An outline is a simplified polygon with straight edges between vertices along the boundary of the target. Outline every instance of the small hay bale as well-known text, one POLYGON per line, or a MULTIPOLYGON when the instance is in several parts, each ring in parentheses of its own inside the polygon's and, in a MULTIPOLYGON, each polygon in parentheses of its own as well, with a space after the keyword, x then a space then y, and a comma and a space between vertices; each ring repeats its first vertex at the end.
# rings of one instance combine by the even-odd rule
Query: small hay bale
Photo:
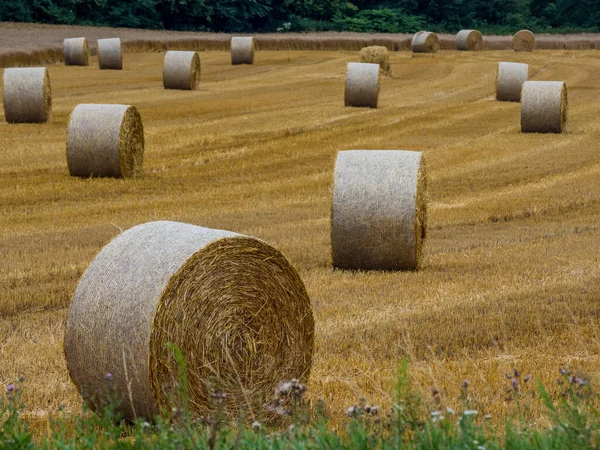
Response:
POLYGON ((411 45, 412 51, 414 53, 434 53, 438 52, 440 48, 440 44, 438 36, 435 33, 422 31, 416 33, 413 37, 411 45))
POLYGON ((521 30, 514 35, 512 39, 512 49, 517 52, 531 52, 535 49, 536 45, 536 40, 535 36, 531 31, 527 30, 521 30))
POLYGON ((483 48, 483 36, 479 31, 475 30, 461 30, 456 36, 456 50, 463 51, 481 51, 483 48))
POLYGON ((227 414, 237 418, 241 409, 247 406, 255 414, 265 418, 264 402, 269 399, 278 383, 295 378, 305 382, 310 373, 314 343, 314 321, 309 297, 302 281, 295 269, 279 251, 257 239, 226 231, 210 229, 182 223, 161 221, 138 225, 117 236, 99 253, 82 276, 69 309, 66 327, 64 350, 71 378, 94 411, 101 412, 102 403, 107 400, 106 373, 112 374, 112 386, 122 402, 118 410, 129 420, 140 416, 151 420, 162 411, 177 405, 181 374, 167 343, 181 350, 186 365, 189 404, 192 414, 208 417, 211 397, 215 392, 226 393, 227 414))
POLYGON ((521 99, 521 92, 523 83, 527 81, 528 77, 529 68, 528 64, 515 63, 509 62, 499 62, 496 82, 496 98, 500 101, 504 101, 519 102, 521 99))
POLYGON ((389 59, 389 53, 387 48, 382 46, 369 46, 361 49, 360 54, 360 61, 363 63, 367 63, 378 64, 380 68, 380 72, 384 75, 390 77, 392 76, 392 71, 389 59))
POLYGON ((138 111, 134 106, 111 104, 79 104, 73 111, 70 118, 67 137, 67 159, 69 171, 72 176, 86 177, 109 177, 126 178, 139 176, 142 172, 144 152, 144 136, 142 120, 138 111))
POLYGON ((231 37, 231 59, 232 65, 249 64, 254 64, 254 53, 255 49, 253 37, 231 37))
POLYGON ((101 69, 122 70, 123 66, 122 58, 121 43, 120 38, 110 38, 106 39, 98 39, 98 56, 99 68, 101 69))
POLYGON ((521 99, 521 131, 526 132, 549 133, 561 133, 564 129, 567 119, 568 102, 567 97, 567 87, 565 83, 561 81, 528 81, 523 84, 521 99))
POLYGON ((165 56, 164 60, 163 77, 163 84, 165 89, 195 90, 198 88, 201 68, 200 59, 197 52, 189 51, 168 51, 165 56))
POLYGON ((4 69, 4 81, 3 88, 5 120, 9 123, 42 123, 47 122, 51 119, 52 111, 52 99, 49 73, 47 68, 41 67, 37 68, 8 68, 4 69))
POLYGON ((84 36, 81 38, 70 38, 64 39, 63 45, 64 49, 64 53, 65 65, 88 66, 89 64, 89 60, 90 52, 87 40, 84 36))
POLYGON ((414 270, 421 266, 423 240, 426 235, 426 174, 421 152, 382 150, 354 150, 339 152, 336 162, 334 174, 331 239, 332 243, 333 266, 342 269, 385 270, 414 270))
POLYGON ((347 68, 345 91, 345 106, 360 107, 366 107, 377 108, 380 87, 379 82, 379 65, 367 63, 348 63, 347 68))

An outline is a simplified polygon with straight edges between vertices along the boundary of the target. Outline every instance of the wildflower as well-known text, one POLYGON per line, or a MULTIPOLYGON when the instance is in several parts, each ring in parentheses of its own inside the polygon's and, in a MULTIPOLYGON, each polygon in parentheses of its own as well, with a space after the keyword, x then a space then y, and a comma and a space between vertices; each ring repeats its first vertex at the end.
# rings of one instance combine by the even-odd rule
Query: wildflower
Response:
POLYGON ((287 396, 291 391, 292 391, 293 387, 292 383, 288 381, 285 381, 278 384, 275 389, 275 395, 281 397, 287 396))
POLYGON ((570 384, 579 384, 581 380, 579 377, 573 375, 573 376, 570 377, 570 384))
POLYGON ((514 371, 514 375, 517 379, 518 378, 520 377, 520 373, 515 367, 514 371))
POLYGON ((378 415, 378 407, 376 406, 371 406, 370 411, 371 415, 376 416, 378 415))
POLYGON ((563 368, 562 367, 559 371, 561 375, 567 375, 569 374, 567 370, 563 368))
POLYGON ((469 384, 467 379, 464 379, 462 383, 462 387, 465 389, 469 388, 468 387, 468 383, 469 384))
POLYGON ((253 431, 258 432, 262 430, 262 426, 258 421, 254 421, 251 426, 253 430, 253 431))
POLYGON ((111 373, 107 373, 105 376, 105 380, 108 381, 112 381, 113 377, 113 374, 111 373))
POLYGON ((518 381, 516 378, 513 378, 511 383, 514 391, 518 391, 519 390, 519 386, 518 381))
POLYGON ((16 390, 16 387, 14 383, 12 383, 6 386, 6 393, 9 394, 16 390))
POLYGON ((356 405, 349 407, 346 411, 346 416, 349 417, 354 417, 358 415, 359 413, 359 409, 357 405, 356 405))
POLYGON ((526 383, 531 380, 531 374, 529 374, 524 377, 524 382, 526 383))

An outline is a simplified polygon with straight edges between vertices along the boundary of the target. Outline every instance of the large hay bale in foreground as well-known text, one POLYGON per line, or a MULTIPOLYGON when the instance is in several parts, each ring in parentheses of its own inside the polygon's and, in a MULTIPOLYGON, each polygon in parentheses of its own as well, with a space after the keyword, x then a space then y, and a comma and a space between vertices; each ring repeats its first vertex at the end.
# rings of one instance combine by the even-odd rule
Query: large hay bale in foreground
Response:
POLYGON ((389 58, 389 53, 387 48, 382 46, 369 46, 361 49, 360 54, 360 62, 367 63, 378 64, 380 68, 380 72, 387 76, 392 77, 392 71, 389 58))
POLYGON ((258 411, 281 381, 295 378, 306 381, 311 367, 314 337, 314 322, 309 297, 297 272, 280 252, 260 240, 230 232, 174 222, 151 222, 134 227, 117 236, 99 253, 81 278, 68 312, 64 348, 70 376, 92 408, 98 412, 107 394, 106 373, 112 374, 111 384, 122 401, 120 410, 128 420, 140 416, 151 419, 165 408, 169 411, 176 405, 181 373, 167 344, 172 344, 182 352, 186 364, 189 402, 192 413, 207 417, 211 393, 226 393, 228 413, 234 416, 247 405, 260 417, 265 417, 265 411, 258 411))
POLYGON ((333 266, 341 269, 396 270, 417 269, 421 262, 423 240, 426 235, 426 177, 423 159, 420 152, 383 150, 353 150, 339 152, 334 171, 331 238, 332 242, 333 266))
POLYGON ((63 41, 65 65, 85 66, 89 65, 89 60, 90 52, 87 40, 84 36, 81 38, 68 38, 63 41))
POLYGON ((521 92, 523 84, 528 80, 529 65, 525 64, 508 62, 499 62, 496 82, 496 98, 500 101, 504 101, 519 102, 521 99, 521 92))
POLYGON ((45 67, 38 68, 8 68, 4 69, 4 77, 3 88, 5 121, 11 123, 42 123, 50 120, 52 112, 52 99, 49 72, 45 67))
POLYGON ((411 45, 412 51, 414 53, 435 53, 439 51, 440 47, 440 43, 437 34, 431 32, 421 31, 416 33, 413 37, 411 45))
POLYGON ((521 30, 514 35, 512 39, 512 47, 514 51, 519 52, 530 52, 534 50, 536 46, 536 40, 535 36, 531 31, 527 30, 521 30))
POLYGON ((253 37, 231 37, 231 59, 232 65, 249 64, 254 64, 254 53, 255 49, 253 37))
POLYGON ((197 52, 189 51, 169 51, 165 54, 163 72, 163 84, 165 89, 196 90, 198 87, 201 68, 199 56, 197 52))
POLYGON ((72 176, 88 177, 92 176, 126 178, 140 175, 143 167, 144 147, 144 137, 143 126, 139 112, 134 106, 110 104, 80 104, 73 111, 70 118, 67 137, 67 159, 69 171, 72 176))
POLYGON ((377 108, 378 102, 378 97, 380 88, 379 83, 379 65, 366 63, 348 63, 347 68, 345 91, 345 106, 360 107, 366 107, 377 108))
POLYGON ((475 30, 461 30, 456 36, 456 49, 460 51, 481 51, 483 48, 483 36, 479 31, 475 30))
POLYGON ((98 60, 100 69, 122 70, 123 66, 122 57, 121 41, 120 38, 109 38, 107 39, 98 39, 97 43, 98 45, 98 60))
POLYGON ((566 125, 568 104, 567 95, 567 88, 565 83, 561 81, 528 81, 523 84, 521 99, 521 132, 553 133, 561 133, 566 125))

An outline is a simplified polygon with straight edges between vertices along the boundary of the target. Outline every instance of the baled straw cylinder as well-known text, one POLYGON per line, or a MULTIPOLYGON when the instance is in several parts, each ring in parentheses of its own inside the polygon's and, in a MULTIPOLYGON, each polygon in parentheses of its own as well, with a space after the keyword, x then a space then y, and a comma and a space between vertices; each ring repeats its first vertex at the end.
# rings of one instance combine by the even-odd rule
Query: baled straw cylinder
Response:
POLYGON ((168 51, 165 56, 163 71, 163 84, 165 89, 196 90, 198 87, 201 68, 199 56, 197 52, 189 51, 168 51))
POLYGON ((47 68, 41 67, 39 68, 8 68, 4 69, 4 81, 3 88, 5 120, 9 123, 42 123, 50 120, 52 113, 52 99, 49 73, 47 68))
POLYGON ((81 38, 70 38, 64 39, 63 45, 64 51, 65 65, 88 66, 90 53, 88 43, 86 37, 81 38))
POLYGON ((348 63, 347 68, 345 91, 345 106, 360 107, 366 107, 377 108, 380 87, 379 82, 379 65, 367 63, 348 63))
POLYGON ((500 101, 506 101, 519 102, 521 99, 521 92, 523 84, 527 81, 529 69, 528 64, 515 63, 509 62, 499 62, 496 82, 496 98, 500 101))
POLYGON ((392 72, 389 57, 389 53, 387 48, 382 46, 369 46, 361 49, 360 54, 360 63, 367 63, 378 64, 380 68, 380 72, 387 76, 392 76, 392 72))
POLYGON ((536 40, 535 36, 531 31, 527 30, 521 30, 514 35, 512 39, 512 47, 514 51, 519 52, 530 52, 534 50, 536 46, 536 40))
POLYGON ((144 136, 142 120, 138 111, 134 106, 111 104, 79 104, 73 111, 70 118, 67 136, 67 159, 69 171, 72 176, 88 177, 92 176, 126 178, 135 177, 141 174, 143 166, 144 148, 144 136))
POLYGON ((100 69, 122 70, 123 67, 122 58, 121 42, 120 38, 109 38, 107 39, 98 39, 98 60, 100 69))
POLYGON ((413 53, 435 53, 439 51, 440 47, 440 43, 437 34, 431 32, 421 31, 415 34, 412 39, 411 47, 413 53))
POLYGON ((92 408, 97 412, 106 398, 106 373, 112 374, 112 386, 123 400, 120 409, 125 418, 143 417, 151 419, 164 409, 170 411, 176 396, 180 374, 172 352, 166 345, 171 344, 180 350, 186 362, 189 404, 192 413, 204 416, 208 414, 209 400, 215 392, 226 393, 227 414, 237 415, 242 407, 248 406, 256 412, 281 381, 295 378, 305 381, 310 373, 314 341, 314 321, 308 294, 297 272, 280 252, 260 240, 227 231, 210 229, 182 223, 162 221, 138 225, 117 236, 99 253, 81 278, 68 312, 64 348, 70 376, 92 408))
POLYGON ((421 262, 423 241, 426 235, 426 184, 424 163, 420 152, 383 150, 353 150, 339 152, 335 165, 333 193, 331 238, 332 242, 333 266, 342 269, 387 270, 406 270, 417 269, 421 262))
POLYGON ((231 59, 232 65, 249 64, 254 64, 254 50, 255 50, 253 37, 231 37, 231 59))
POLYGON ((460 51, 481 51, 483 47, 483 36, 479 31, 475 30, 461 30, 456 36, 456 49, 460 51))
POLYGON ((560 81, 528 81, 523 84, 521 103, 521 132, 554 133, 561 133, 566 125, 568 104, 566 83, 560 81))

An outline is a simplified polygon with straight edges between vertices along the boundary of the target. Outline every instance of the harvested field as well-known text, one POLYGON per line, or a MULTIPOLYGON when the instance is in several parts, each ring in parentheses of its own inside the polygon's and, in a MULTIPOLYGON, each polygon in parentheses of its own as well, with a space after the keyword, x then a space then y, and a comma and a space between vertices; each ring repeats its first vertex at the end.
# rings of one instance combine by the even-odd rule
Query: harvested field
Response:
MULTIPOLYGON (((255 236, 281 250, 298 270, 307 287, 315 313, 316 341, 309 390, 311 398, 325 398, 338 423, 345 409, 363 397, 386 408, 399 359, 408 354, 412 376, 424 394, 436 385, 445 404, 458 409, 462 379, 467 379, 481 415, 490 414, 497 423, 515 406, 505 401, 506 373, 515 367, 542 380, 557 396, 556 375, 561 366, 598 376, 600 361, 600 253, 600 161, 597 142, 600 107, 600 51, 510 53, 510 60, 530 64, 532 80, 563 80, 569 85, 569 128, 562 135, 520 134, 520 104, 495 101, 495 80, 498 62, 507 60, 507 51, 441 52, 434 58, 412 58, 408 51, 389 55, 395 78, 383 80, 378 109, 345 108, 343 98, 346 63, 359 60, 359 52, 261 51, 253 66, 231 66, 229 51, 202 52, 202 83, 198 91, 165 91, 162 85, 163 53, 127 54, 124 71, 98 71, 95 55, 87 67, 49 66, 53 92, 53 120, 47 124, 6 124, 0 111, 0 384, 24 375, 24 398, 29 416, 41 417, 62 405, 67 412, 79 412, 80 398, 68 378, 62 347, 67 308, 80 276, 102 247, 123 229, 152 220, 173 220, 255 236), (336 152, 346 149, 400 149, 422 151, 427 161, 429 206, 423 269, 417 272, 333 272, 330 251, 331 186, 336 152), (68 116, 77 104, 98 102, 136 105, 144 122, 146 147, 143 177, 133 180, 70 178, 65 155, 68 116)), ((526 414, 545 424, 540 404, 534 401, 526 414)))

